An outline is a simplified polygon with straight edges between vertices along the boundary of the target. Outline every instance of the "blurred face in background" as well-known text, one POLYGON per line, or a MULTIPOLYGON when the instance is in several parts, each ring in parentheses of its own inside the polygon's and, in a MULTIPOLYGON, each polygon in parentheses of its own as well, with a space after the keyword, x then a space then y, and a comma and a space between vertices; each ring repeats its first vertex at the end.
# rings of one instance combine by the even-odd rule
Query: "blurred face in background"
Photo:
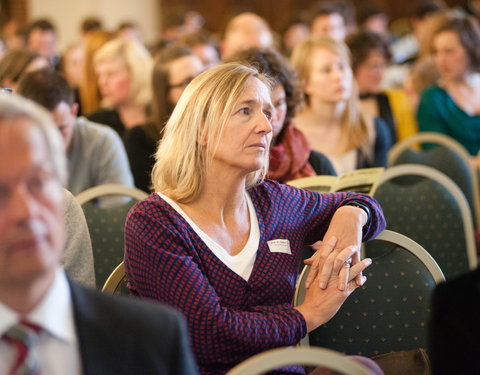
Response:
POLYGON ((271 120, 272 130, 272 140, 274 144, 276 139, 282 130, 284 126, 287 112, 287 106, 285 89, 282 84, 278 84, 272 89, 271 96, 272 104, 275 110, 273 116, 271 120))
POLYGON ((168 97, 171 103, 175 105, 179 99, 187 85, 199 74, 205 69, 200 59, 195 55, 189 55, 177 59, 170 62, 169 67, 169 88, 168 97))
POLYGON ((367 58, 360 64, 358 66, 355 72, 355 76, 359 89, 359 93, 377 93, 381 91, 381 85, 384 73, 387 66, 387 62, 385 57, 380 51, 373 49, 370 52, 367 58))
POLYGON ((461 80, 470 69, 469 59, 467 52, 461 43, 458 34, 453 31, 442 31, 433 38, 433 56, 435 65, 441 79, 450 81, 455 80, 461 80))
POLYGON ((98 63, 95 68, 98 79, 98 84, 102 98, 109 105, 115 107, 128 102, 130 98, 130 92, 131 80, 130 73, 124 61, 120 58, 113 59, 107 60, 98 63))
POLYGON ((347 33, 346 25, 344 19, 341 14, 335 13, 321 15, 315 18, 312 24, 310 32, 311 34, 316 36, 325 35, 330 37, 335 40, 339 41, 343 41, 347 33))
POLYGON ((30 33, 28 38, 27 45, 28 49, 36 52, 45 57, 49 59, 55 56, 57 51, 57 43, 55 31, 51 30, 33 29, 30 33))
POLYGON ((205 69, 208 69, 215 66, 219 64, 220 60, 219 55, 217 51, 212 45, 206 44, 197 44, 192 49, 195 54, 201 61, 205 69))
POLYGON ((319 100, 323 102, 334 104, 348 99, 352 92, 353 74, 349 65, 342 57, 332 50, 325 48, 317 48, 313 53, 311 57, 311 62, 309 78, 303 91, 310 97, 310 101, 315 100, 319 100))

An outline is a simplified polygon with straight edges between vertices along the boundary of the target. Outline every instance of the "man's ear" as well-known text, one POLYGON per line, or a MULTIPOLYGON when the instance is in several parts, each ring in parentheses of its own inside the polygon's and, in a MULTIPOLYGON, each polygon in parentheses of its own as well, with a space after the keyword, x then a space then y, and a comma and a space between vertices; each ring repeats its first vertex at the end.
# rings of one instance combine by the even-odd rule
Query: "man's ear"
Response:
POLYGON ((78 103, 73 103, 71 106, 71 113, 72 115, 77 116, 79 110, 79 106, 78 103))

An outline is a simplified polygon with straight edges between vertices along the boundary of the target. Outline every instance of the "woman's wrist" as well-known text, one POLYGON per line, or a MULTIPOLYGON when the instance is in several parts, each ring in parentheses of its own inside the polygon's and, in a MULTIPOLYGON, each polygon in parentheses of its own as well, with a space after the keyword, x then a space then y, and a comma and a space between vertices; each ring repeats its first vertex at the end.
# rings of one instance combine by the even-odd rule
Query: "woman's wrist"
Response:
POLYGON ((355 207, 361 209, 365 214, 365 220, 363 226, 366 226, 370 224, 371 220, 371 212, 369 206, 364 203, 358 200, 351 200, 346 202, 340 207, 355 207))

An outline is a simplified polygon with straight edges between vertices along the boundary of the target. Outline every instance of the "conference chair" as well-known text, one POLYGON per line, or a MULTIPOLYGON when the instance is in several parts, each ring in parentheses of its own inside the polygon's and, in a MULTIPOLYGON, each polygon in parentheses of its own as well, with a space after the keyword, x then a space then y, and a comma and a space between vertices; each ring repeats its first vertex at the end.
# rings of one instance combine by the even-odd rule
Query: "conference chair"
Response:
POLYGON ((388 168, 382 176, 376 190, 372 195, 381 204, 387 222, 388 228, 405 235, 417 242, 430 253, 440 266, 447 279, 454 277, 476 267, 477 263, 474 232, 471 213, 464 195, 455 183, 445 175, 437 170, 426 166, 415 164, 405 164, 388 168))
POLYGON ((327 369, 335 371, 337 373, 348 375, 373 375, 372 371, 362 364, 342 354, 325 348, 310 348, 287 347, 269 350, 255 355, 239 364, 230 370, 226 375, 259 375, 285 366, 301 364, 311 366, 320 366, 327 369))
MULTIPOLYGON (((385 247, 381 256, 372 259, 372 265, 366 269, 367 282, 351 294, 331 320, 308 334, 302 341, 301 345, 319 346, 351 355, 360 355, 371 357, 389 352, 410 350, 427 347, 427 323, 430 310, 430 297, 437 283, 444 281, 443 273, 431 255, 417 243, 404 235, 385 229, 376 239, 366 244, 366 254, 371 243, 378 242, 385 247)), ((303 302, 306 290, 305 283, 310 267, 305 267, 299 279, 294 299, 295 307, 303 302)))
POLYGON ((390 149, 388 157, 388 165, 391 166, 403 164, 420 164, 429 166, 442 172, 455 182, 463 192, 468 202, 473 215, 474 225, 477 229, 480 224, 480 195, 478 181, 478 173, 472 165, 470 161, 471 157, 463 146, 458 142, 449 136, 433 132, 420 132, 396 144, 390 149), (435 145, 435 147, 426 150, 422 149, 414 149, 413 146, 422 145, 424 144, 435 145))
POLYGON ((94 264, 97 288, 101 289, 112 271, 119 263, 123 261, 124 249, 124 228, 125 220, 129 210, 134 204, 148 196, 146 193, 138 189, 114 184, 108 184, 97 186, 80 193, 76 197, 84 211, 91 237, 94 257, 94 264))

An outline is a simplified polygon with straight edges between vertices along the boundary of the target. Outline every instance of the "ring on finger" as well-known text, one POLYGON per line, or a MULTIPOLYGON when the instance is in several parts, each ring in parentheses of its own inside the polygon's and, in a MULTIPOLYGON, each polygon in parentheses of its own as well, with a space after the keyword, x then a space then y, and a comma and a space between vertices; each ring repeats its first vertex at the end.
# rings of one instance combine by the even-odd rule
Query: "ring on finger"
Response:
POLYGON ((344 262, 344 266, 346 267, 350 267, 351 265, 352 260, 353 259, 349 258, 344 262))

